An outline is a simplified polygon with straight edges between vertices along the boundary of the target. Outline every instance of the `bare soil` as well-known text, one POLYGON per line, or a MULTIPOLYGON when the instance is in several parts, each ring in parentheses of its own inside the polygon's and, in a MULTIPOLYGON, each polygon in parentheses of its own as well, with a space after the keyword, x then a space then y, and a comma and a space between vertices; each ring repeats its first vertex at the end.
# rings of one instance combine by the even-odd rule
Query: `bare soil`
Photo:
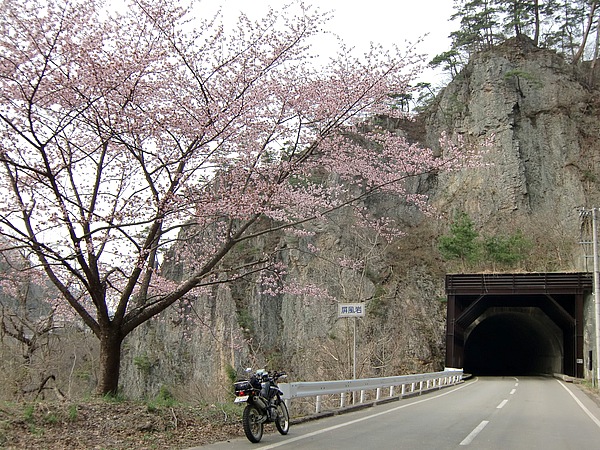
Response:
POLYGON ((101 400, 92 400, 75 404, 41 402, 0 404, 0 448, 13 450, 30 449, 60 450, 97 449, 107 450, 136 449, 184 449, 243 436, 243 431, 240 416, 241 411, 230 407, 209 406, 200 408, 188 407, 178 405, 157 407, 140 403, 126 402, 112 402, 101 400))

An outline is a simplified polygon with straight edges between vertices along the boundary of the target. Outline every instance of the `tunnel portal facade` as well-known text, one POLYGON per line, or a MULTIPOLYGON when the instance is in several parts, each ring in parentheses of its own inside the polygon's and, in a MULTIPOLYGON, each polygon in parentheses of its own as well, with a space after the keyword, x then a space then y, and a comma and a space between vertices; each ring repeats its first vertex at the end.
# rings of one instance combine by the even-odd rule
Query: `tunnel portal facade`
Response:
POLYGON ((447 312, 446 347, 446 367, 463 368, 466 373, 505 375, 544 374, 560 373, 579 378, 584 378, 584 300, 592 291, 592 275, 588 273, 526 273, 522 274, 455 274, 446 276, 447 312))

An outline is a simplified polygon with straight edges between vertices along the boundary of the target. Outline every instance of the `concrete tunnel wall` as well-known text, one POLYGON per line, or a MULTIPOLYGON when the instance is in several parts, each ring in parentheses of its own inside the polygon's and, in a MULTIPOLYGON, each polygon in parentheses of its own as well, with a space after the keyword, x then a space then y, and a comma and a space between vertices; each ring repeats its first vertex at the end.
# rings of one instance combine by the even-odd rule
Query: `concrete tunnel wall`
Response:
POLYGON ((514 375, 563 373, 563 331, 538 308, 491 308, 466 330, 465 339, 464 372, 469 373, 487 375, 514 375))

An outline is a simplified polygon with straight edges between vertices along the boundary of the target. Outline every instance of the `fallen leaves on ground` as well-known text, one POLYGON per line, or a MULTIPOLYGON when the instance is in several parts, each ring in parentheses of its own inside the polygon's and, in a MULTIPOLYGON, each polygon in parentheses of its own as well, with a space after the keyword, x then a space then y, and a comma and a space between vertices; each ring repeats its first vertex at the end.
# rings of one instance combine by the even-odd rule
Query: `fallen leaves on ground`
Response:
POLYGON ((15 450, 39 448, 48 450, 81 449, 183 449, 243 436, 243 432, 239 413, 229 408, 212 405, 204 407, 190 407, 178 405, 156 407, 140 403, 128 402, 108 402, 101 399, 78 403, 13 403, 0 405, 0 448, 15 450))

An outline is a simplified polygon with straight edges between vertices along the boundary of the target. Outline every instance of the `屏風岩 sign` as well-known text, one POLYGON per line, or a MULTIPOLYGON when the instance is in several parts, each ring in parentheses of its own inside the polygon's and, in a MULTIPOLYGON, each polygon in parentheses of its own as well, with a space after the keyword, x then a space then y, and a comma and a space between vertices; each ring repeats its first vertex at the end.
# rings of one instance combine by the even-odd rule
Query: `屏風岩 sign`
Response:
POLYGON ((338 318, 349 317, 363 317, 365 314, 365 303, 338 303, 338 318))

